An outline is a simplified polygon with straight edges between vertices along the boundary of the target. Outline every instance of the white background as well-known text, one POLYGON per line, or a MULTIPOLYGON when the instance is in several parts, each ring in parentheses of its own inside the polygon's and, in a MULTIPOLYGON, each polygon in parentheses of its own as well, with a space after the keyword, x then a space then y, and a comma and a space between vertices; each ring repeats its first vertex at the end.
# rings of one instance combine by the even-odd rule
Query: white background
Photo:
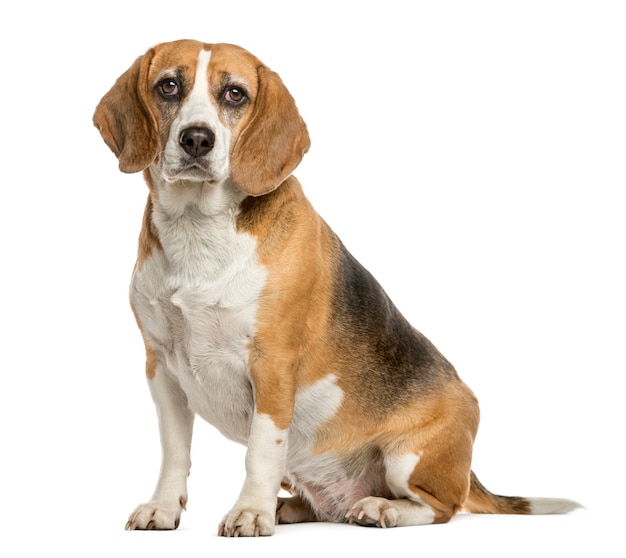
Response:
POLYGON ((243 556, 259 552, 290 554, 341 552, 348 555, 531 556, 623 556, 625 543, 619 532, 624 496, 625 251, 626 23, 624 3, 597 0, 309 2, 125 1, 4 3, 0 15, 2 30, 0 233, 1 250, 0 555, 35 556, 57 551, 66 556, 243 556), (482 422, 475 448, 474 469, 488 489, 504 494, 570 497, 588 509, 560 517, 457 516, 448 525, 381 530, 327 524, 279 526, 274 537, 261 540, 223 540, 216 536, 217 523, 237 497, 243 476, 243 450, 200 421, 196 423, 189 505, 178 532, 129 534, 122 529, 131 510, 151 494, 160 462, 155 414, 143 376, 143 346, 126 299, 146 191, 141 175, 123 175, 90 120, 96 103, 134 59, 155 43, 180 38, 241 44, 278 72, 292 92, 309 127, 313 147, 296 172, 313 204, 355 255, 376 276, 405 315, 441 349, 481 400, 482 422))

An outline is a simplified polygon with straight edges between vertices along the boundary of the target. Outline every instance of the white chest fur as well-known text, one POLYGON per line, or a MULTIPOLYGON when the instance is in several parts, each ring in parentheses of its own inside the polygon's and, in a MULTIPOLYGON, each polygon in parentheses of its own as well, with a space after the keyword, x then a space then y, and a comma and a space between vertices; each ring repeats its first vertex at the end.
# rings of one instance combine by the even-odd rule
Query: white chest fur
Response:
POLYGON ((235 225, 238 195, 232 186, 163 184, 155 194, 153 221, 158 230, 163 251, 155 250, 134 274, 131 286, 131 299, 144 333, 158 353, 160 371, 173 375, 186 393, 190 408, 230 438, 243 443, 247 440, 253 409, 252 391, 248 373, 248 342, 254 334, 257 302, 266 278, 265 269, 255 261, 256 239, 250 235, 238 232, 235 225))

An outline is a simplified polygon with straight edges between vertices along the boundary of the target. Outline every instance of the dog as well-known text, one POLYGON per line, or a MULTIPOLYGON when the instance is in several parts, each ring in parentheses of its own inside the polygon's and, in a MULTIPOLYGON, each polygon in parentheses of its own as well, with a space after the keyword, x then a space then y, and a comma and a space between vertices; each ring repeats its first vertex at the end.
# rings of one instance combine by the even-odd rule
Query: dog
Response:
POLYGON ((217 528, 220 536, 272 536, 276 524, 315 521, 346 522, 367 526, 390 527, 448 522, 456 512, 531 514, 567 513, 579 505, 565 499, 496 496, 483 487, 471 469, 472 449, 479 422, 478 400, 435 346, 409 324, 373 277, 356 260, 311 206, 293 173, 311 144, 306 125, 280 77, 241 46, 182 40, 157 45, 138 58, 103 97, 95 109, 94 124, 126 173, 143 172, 149 191, 130 290, 131 305, 145 344, 147 380, 157 411, 163 453, 160 474, 152 499, 132 511, 126 530, 176 529, 186 505, 192 431, 195 414, 212 424, 227 437, 246 446, 246 477, 238 499, 217 528), (292 497, 279 497, 281 486, 292 497))

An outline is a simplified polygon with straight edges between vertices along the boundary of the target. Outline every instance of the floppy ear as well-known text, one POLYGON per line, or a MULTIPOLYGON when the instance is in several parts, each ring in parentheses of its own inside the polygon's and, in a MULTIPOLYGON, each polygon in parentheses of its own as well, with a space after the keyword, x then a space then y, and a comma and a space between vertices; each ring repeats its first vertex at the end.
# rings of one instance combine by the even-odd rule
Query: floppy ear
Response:
POLYGON ((251 113, 234 146, 231 155, 231 179, 244 192, 253 196, 259 196, 273 191, 290 175, 300 162, 310 146, 310 140, 306 126, 298 111, 293 98, 278 75, 264 66, 260 66, 258 70, 259 83, 258 94, 251 113))
POLYGON ((153 54, 152 49, 143 56, 139 57, 127 71, 119 77, 108 93, 102 98, 95 111, 93 119, 105 142, 118 158, 120 171, 130 173, 137 172, 149 167, 159 152, 159 143, 156 122, 146 103, 146 94, 148 90, 147 74, 153 54))

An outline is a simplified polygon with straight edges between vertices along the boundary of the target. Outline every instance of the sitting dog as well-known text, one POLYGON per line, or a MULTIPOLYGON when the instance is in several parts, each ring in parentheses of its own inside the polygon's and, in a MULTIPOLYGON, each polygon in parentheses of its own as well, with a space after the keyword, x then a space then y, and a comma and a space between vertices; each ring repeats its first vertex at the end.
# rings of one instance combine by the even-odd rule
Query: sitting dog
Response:
POLYGON ((484 489, 471 470, 472 448, 479 421, 478 401, 450 364, 429 341, 406 321, 373 277, 353 257, 309 203, 293 173, 310 144, 306 126, 280 77, 241 47, 184 40, 157 45, 135 61, 98 104, 93 121, 125 173, 143 172, 149 191, 131 287, 131 304, 145 343, 147 380, 157 410, 163 453, 160 476, 152 499, 132 512, 126 529, 176 529, 186 504, 193 420, 197 413, 231 439, 246 445, 246 478, 237 501, 219 524, 219 536, 271 536, 276 523, 330 521, 389 527, 447 522, 456 512, 536 514, 568 512, 578 505, 570 500, 497 496, 484 489), (293 495, 289 498, 277 497, 281 486, 293 495))

